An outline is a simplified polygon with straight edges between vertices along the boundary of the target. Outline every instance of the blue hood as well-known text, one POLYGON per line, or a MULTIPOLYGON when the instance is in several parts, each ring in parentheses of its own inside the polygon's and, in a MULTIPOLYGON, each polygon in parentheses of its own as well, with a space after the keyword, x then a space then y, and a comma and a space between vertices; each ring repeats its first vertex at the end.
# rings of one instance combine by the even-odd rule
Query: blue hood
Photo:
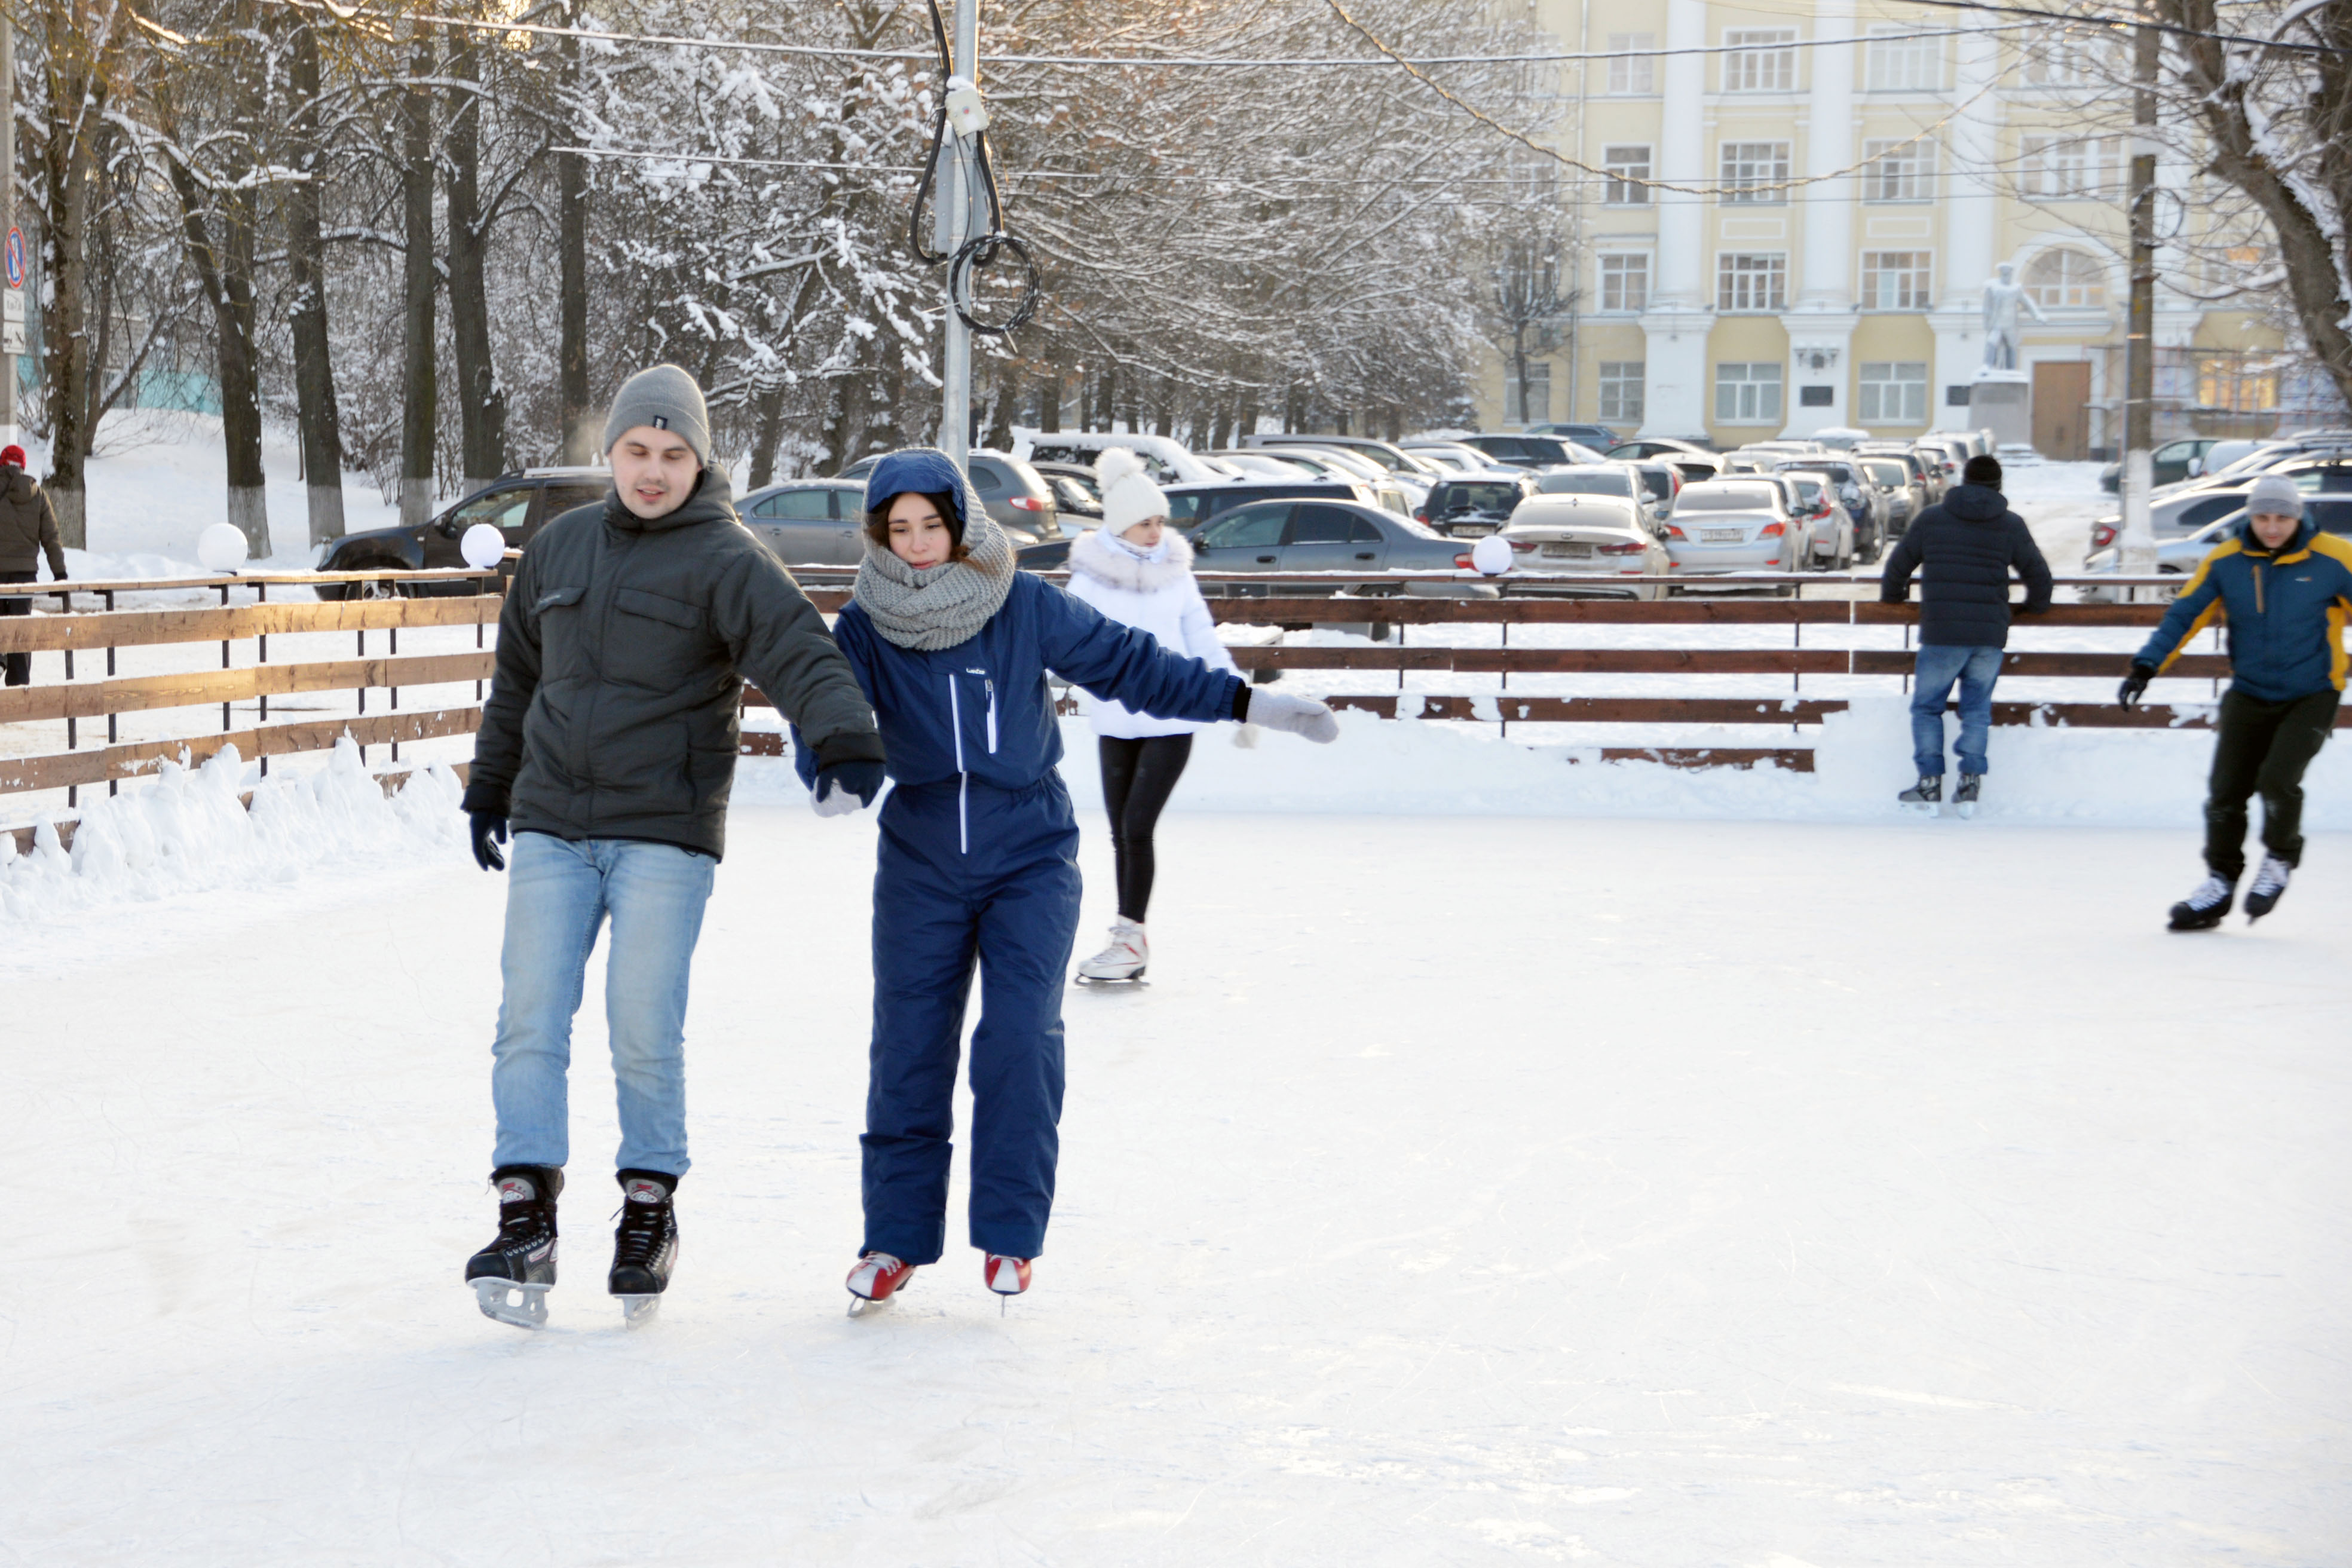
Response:
POLYGON ((863 504, 868 512, 883 510, 896 496, 910 493, 948 495, 955 510, 955 532, 961 542, 969 520, 967 506, 967 483, 963 471, 942 451, 929 447, 898 450, 885 456, 869 474, 863 504))

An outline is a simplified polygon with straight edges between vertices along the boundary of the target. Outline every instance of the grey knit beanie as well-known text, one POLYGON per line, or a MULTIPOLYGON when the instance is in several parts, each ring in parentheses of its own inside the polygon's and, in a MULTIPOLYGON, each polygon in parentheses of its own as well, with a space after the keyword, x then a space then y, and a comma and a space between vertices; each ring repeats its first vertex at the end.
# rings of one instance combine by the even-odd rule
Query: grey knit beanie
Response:
POLYGON ((2257 479, 2249 489, 2246 510, 2250 515, 2260 514, 2283 515, 2302 518, 2305 508, 2304 499, 2294 481, 2284 475, 2267 474, 2257 479))
POLYGON ((709 417, 703 394, 692 376, 677 365, 666 363, 649 367, 628 379, 614 398, 604 430, 603 450, 608 455, 625 432, 642 426, 675 433, 691 447, 699 464, 707 467, 711 458, 709 417))

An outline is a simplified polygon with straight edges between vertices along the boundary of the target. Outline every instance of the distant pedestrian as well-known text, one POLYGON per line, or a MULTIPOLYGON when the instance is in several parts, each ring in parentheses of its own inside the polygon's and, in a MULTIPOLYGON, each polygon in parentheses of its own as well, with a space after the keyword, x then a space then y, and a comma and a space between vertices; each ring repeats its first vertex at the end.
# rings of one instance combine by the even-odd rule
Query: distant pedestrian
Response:
POLYGON ((1933 816, 1939 809, 1946 763, 1944 716, 1948 697, 1956 681, 1959 685, 1958 785, 1953 798, 1961 816, 1973 816, 1987 770, 1992 693, 2002 661, 2013 608, 2008 595, 2013 570, 2023 582, 2027 597, 2015 609, 2040 615, 2051 606, 2051 571, 2022 519, 2005 505, 2000 464, 1988 454, 1969 458, 1959 485, 1917 517, 1903 533, 1884 568, 1881 600, 1902 604, 1913 572, 1921 573, 1921 612, 1911 711, 1917 783, 1897 797, 1906 807, 1933 816))
MULTIPOLYGON (((1069 593, 1112 620, 1150 632, 1161 646, 1232 674, 1239 671, 1222 643, 1192 572, 1192 552, 1183 536, 1168 528, 1169 501, 1131 450, 1115 448, 1104 454, 1097 468, 1103 497, 1104 524, 1075 540, 1069 552, 1069 593)), ((1117 915, 1107 949, 1080 963, 1078 976, 1089 982, 1128 982, 1141 978, 1150 959, 1145 921, 1156 873, 1155 825, 1189 762, 1198 721, 1143 714, 1114 700, 1096 700, 1090 705, 1117 876, 1117 915)))
MULTIPOLYGON (((40 557, 45 553, 54 580, 63 582, 68 577, 59 531, 47 491, 26 471, 26 456, 22 447, 12 444, 0 448, 0 584, 36 583, 40 557)), ((11 652, 0 657, 6 687, 29 685, 31 678, 31 653, 11 652)), ((0 597, 0 616, 30 616, 33 607, 29 596, 0 597)))
POLYGON ((614 484, 601 503, 564 511, 529 542, 500 616, 495 670, 465 797, 476 858, 486 871, 506 867, 499 844, 513 832, 491 1083, 496 1128, 491 1180, 499 1199, 499 1232, 465 1268, 485 1314, 523 1327, 542 1323, 556 1272, 557 1205, 569 1151, 567 1084, 572 1026, 590 953, 609 921, 606 1006, 621 1139, 615 1163, 624 1197, 607 1287, 633 1321, 658 1302, 678 1251, 674 1196, 688 1161, 683 1044, 690 966, 723 844, 746 675, 796 725, 811 753, 819 813, 836 816, 870 803, 886 780, 874 715, 819 615, 787 572, 737 518, 727 475, 711 460, 705 396, 684 369, 660 364, 631 377, 615 397, 604 435, 614 484))
POLYGON ((2117 699, 2130 708, 2195 634, 2219 617, 2226 621, 2232 682, 2222 697, 2205 813, 2207 879, 2169 912, 2170 930, 2190 931, 2214 928, 2230 912, 2243 868, 2249 798, 2263 796, 2264 857, 2245 901, 2250 922, 2272 911, 2301 858, 2302 776, 2332 731, 2347 670, 2342 627, 2352 612, 2352 542, 2318 531, 2304 516, 2304 500, 2292 478, 2265 474, 2250 487, 2245 520, 2207 556, 2133 663, 2117 699))

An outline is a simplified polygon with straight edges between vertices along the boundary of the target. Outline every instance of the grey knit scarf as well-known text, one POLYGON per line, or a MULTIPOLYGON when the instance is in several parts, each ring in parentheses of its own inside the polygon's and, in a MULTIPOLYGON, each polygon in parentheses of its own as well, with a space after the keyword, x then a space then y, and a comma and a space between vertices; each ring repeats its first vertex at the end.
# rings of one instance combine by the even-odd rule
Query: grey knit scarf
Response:
POLYGON ((966 559, 922 570, 914 569, 889 550, 867 538, 853 595, 885 638, 898 647, 917 651, 936 651, 956 646, 974 636, 1005 602, 1016 570, 1010 542, 967 487, 963 542, 970 552, 966 559))

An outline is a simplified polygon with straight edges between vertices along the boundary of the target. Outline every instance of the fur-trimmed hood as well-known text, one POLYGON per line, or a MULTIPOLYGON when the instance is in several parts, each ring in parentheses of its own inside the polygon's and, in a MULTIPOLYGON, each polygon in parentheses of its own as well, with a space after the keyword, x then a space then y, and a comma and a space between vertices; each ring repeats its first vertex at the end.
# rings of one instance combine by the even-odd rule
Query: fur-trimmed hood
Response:
POLYGON ((1187 540, 1172 529, 1164 530, 1160 543, 1146 556, 1111 535, 1108 529, 1097 528, 1083 534, 1072 542, 1067 558, 1070 568, 1113 587, 1138 593, 1156 593, 1187 578, 1192 574, 1193 555, 1187 540))

